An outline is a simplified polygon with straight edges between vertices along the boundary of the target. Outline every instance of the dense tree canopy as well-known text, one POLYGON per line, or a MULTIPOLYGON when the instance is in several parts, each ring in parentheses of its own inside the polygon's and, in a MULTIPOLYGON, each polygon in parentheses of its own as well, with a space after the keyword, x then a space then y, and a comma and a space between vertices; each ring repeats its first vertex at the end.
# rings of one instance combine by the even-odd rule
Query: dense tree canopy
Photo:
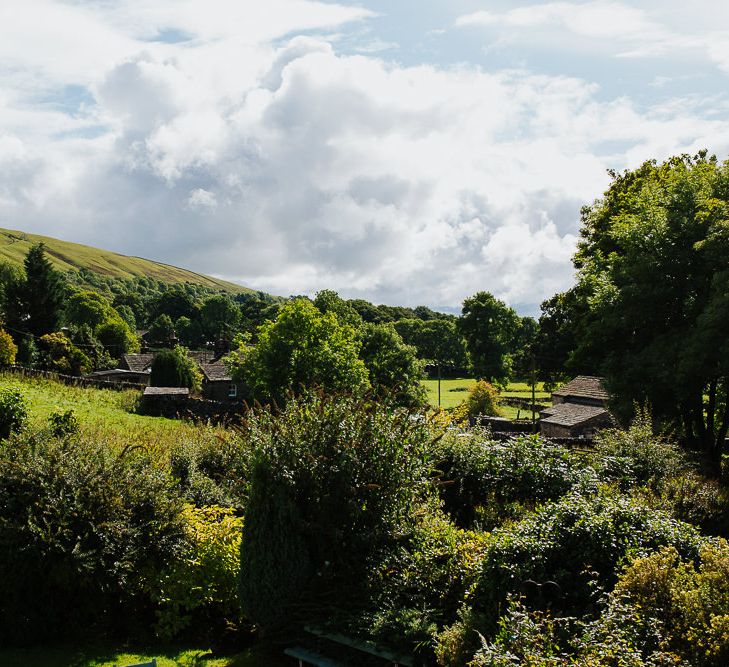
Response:
POLYGON ((466 342, 472 365, 476 377, 499 383, 507 381, 512 371, 512 352, 515 340, 521 324, 520 319, 514 310, 488 292, 479 292, 463 302, 462 316, 459 322, 459 328, 466 342))
POLYGON ((729 337, 729 264, 729 166, 701 154, 693 158, 687 156, 675 157, 664 163, 646 162, 638 170, 613 175, 613 182, 604 197, 582 211, 582 239, 574 262, 579 271, 578 287, 586 296, 587 309, 576 353, 598 358, 619 410, 628 415, 634 402, 650 402, 656 416, 680 424, 687 439, 703 442, 707 451, 718 461, 729 426, 729 337))
POLYGON ((252 399, 283 402, 288 391, 298 392, 302 387, 317 386, 330 392, 359 390, 368 386, 367 371, 362 360, 358 357, 361 345, 354 328, 340 323, 334 312, 322 313, 307 299, 294 299, 281 307, 275 322, 265 322, 257 331, 257 345, 251 346, 245 343, 228 358, 234 379, 248 386, 252 399))

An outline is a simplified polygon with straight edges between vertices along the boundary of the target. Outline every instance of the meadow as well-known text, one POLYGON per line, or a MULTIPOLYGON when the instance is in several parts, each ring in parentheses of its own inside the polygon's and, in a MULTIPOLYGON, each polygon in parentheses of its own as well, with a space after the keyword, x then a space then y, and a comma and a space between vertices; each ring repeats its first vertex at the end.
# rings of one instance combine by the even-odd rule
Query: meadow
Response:
MULTIPOLYGON (((466 397, 469 391, 476 383, 475 378, 458 378, 441 380, 441 407, 447 410, 457 407, 466 397)), ((520 381, 514 381, 508 384, 507 390, 501 392, 501 396, 519 398, 531 400, 531 386, 528 382, 520 381)), ((426 389, 429 404, 433 407, 438 407, 438 380, 427 379, 422 382, 426 389)), ((511 419, 531 417, 531 412, 511 406, 502 404, 500 408, 503 416, 511 419)), ((544 390, 544 386, 541 382, 536 385, 535 397, 538 402, 549 402, 551 394, 544 390)))

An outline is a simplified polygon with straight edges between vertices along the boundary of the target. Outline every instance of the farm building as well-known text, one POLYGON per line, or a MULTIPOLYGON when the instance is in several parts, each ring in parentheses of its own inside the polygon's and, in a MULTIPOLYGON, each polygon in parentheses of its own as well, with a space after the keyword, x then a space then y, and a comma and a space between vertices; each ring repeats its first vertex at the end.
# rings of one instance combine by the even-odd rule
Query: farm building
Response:
MULTIPOLYGON (((190 351, 189 355, 197 364, 203 376, 202 393, 204 398, 220 401, 230 401, 237 400, 241 394, 241 388, 233 382, 223 362, 215 352, 206 350, 200 351, 190 351)), ((146 374, 148 385, 151 367, 155 357, 155 353, 144 353, 140 354, 126 354, 122 360, 122 369, 142 375, 146 374)))
POLYGON ((609 395, 603 385, 601 378, 590 376, 578 376, 553 393, 553 406, 542 411, 540 418, 540 431, 543 436, 559 438, 592 438, 597 430, 611 426, 615 423, 607 409, 609 395))
POLYGON ((149 384, 149 372, 136 372, 128 369, 118 368, 107 370, 98 371, 85 375, 86 378, 109 382, 123 382, 137 384, 149 384))

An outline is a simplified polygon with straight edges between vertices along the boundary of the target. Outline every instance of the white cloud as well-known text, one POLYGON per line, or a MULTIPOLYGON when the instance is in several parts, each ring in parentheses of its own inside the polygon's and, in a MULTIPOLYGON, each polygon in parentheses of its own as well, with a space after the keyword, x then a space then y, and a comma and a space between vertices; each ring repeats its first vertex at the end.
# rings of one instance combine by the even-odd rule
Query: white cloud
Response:
MULTIPOLYGON (((580 206, 601 193, 608 181, 605 169, 635 166, 643 160, 707 146, 716 151, 729 149, 729 122, 720 115, 708 121, 702 108, 684 98, 644 111, 625 97, 606 101, 595 84, 571 77, 535 75, 525 71, 491 72, 475 67, 401 66, 367 54, 345 55, 336 51, 331 40, 297 34, 309 28, 331 29, 369 16, 367 10, 301 0, 277 0, 267 3, 221 1, 215 12, 199 0, 182 0, 172 5, 154 0, 126 0, 109 9, 106 3, 81 5, 47 1, 42 6, 63 25, 100 29, 107 43, 80 35, 79 46, 95 64, 87 68, 74 58, 55 64, 69 42, 49 40, 45 51, 31 53, 36 42, 14 52, 13 76, 0 83, 0 223, 175 263, 279 293, 308 293, 327 287, 379 301, 455 306, 465 297, 483 288, 527 309, 572 282, 569 258, 575 246, 580 206), (62 106, 33 102, 40 93, 73 83, 83 87, 91 97, 62 106), (175 44, 153 41, 167 30, 190 36, 175 44)), ((545 21, 608 35, 613 25, 602 13, 568 18, 564 3, 549 3, 538 17, 516 12, 478 18, 528 26, 545 21)), ((655 27, 638 11, 621 15, 629 34, 647 34, 655 27)), ((588 2, 594 13, 609 4, 588 2)))

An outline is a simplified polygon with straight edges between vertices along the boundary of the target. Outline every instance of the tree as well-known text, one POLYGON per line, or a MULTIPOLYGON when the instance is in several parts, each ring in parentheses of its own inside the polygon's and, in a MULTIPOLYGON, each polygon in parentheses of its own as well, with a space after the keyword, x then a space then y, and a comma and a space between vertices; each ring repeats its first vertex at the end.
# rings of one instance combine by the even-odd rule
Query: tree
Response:
POLYGON ((358 312, 347 302, 342 299, 334 290, 322 290, 317 293, 313 303, 322 313, 334 313, 342 324, 347 324, 356 328, 362 324, 362 319, 358 312))
POLYGON ((95 333, 98 340, 102 343, 104 347, 114 358, 118 359, 125 354, 139 351, 140 347, 139 339, 137 337, 124 320, 117 316, 117 318, 110 319, 98 326, 95 333))
POLYGON ((406 344, 415 346, 419 358, 428 362, 433 362, 447 367, 465 369, 468 364, 468 359, 464 340, 458 329, 456 318, 448 319, 436 319, 426 320, 409 318, 396 321, 394 326, 406 344))
POLYGON ((107 299, 100 294, 89 290, 79 290, 70 295, 65 305, 65 319, 68 324, 79 326, 86 325, 93 329, 115 316, 119 317, 107 299))
POLYGON ((582 237, 574 262, 578 272, 578 288, 588 295, 576 352, 597 359, 609 390, 615 396, 614 407, 621 415, 630 416, 634 403, 650 403, 655 418, 666 421, 681 429, 687 441, 701 444, 709 458, 718 466, 729 426, 729 337, 729 268, 729 163, 720 164, 702 152, 694 158, 684 155, 659 164, 650 160, 636 170, 612 175, 612 183, 602 198, 582 211, 582 237))
POLYGON ((328 392, 358 391, 368 387, 367 370, 362 360, 358 358, 361 344, 353 327, 341 324, 334 313, 323 314, 307 299, 295 299, 282 306, 275 321, 262 323, 257 332, 258 343, 254 347, 244 343, 227 358, 234 380, 248 386, 252 399, 283 402, 288 391, 298 392, 302 387, 317 386, 328 392))
POLYGON ((5 275, 4 304, 6 318, 9 326, 18 331, 29 333, 37 337, 56 330, 59 326, 65 299, 66 285, 60 274, 54 269, 45 254, 44 244, 40 243, 30 247, 24 261, 24 275, 11 272, 5 275))
POLYGON ((200 321, 202 330, 208 340, 215 341, 222 338, 231 338, 240 320, 240 311, 237 305, 228 296, 220 294, 211 296, 204 300, 200 312, 200 321))
POLYGON ((91 359, 81 350, 73 344, 64 332, 55 332, 41 336, 39 342, 43 365, 49 369, 63 374, 76 375, 82 375, 90 371, 93 366, 91 359))
POLYGON ((176 285, 153 299, 149 307, 150 315, 150 320, 154 320, 163 315, 167 315, 172 321, 176 321, 180 317, 184 316, 194 319, 197 314, 197 309, 194 297, 189 292, 184 290, 181 286, 176 285))
POLYGON ((186 349, 177 345, 174 349, 167 349, 159 351, 152 362, 150 380, 151 386, 164 387, 186 387, 194 391, 200 391, 202 375, 194 361, 190 358, 186 349))
POLYGON ((513 371, 516 376, 521 378, 530 377, 535 353, 535 348, 539 335, 539 324, 533 317, 526 316, 519 318, 519 325, 512 344, 512 349, 513 371))
POLYGON ((426 403, 426 391, 420 383, 423 373, 423 366, 417 357, 417 350, 412 346, 406 345, 392 324, 368 324, 363 325, 360 331, 362 342, 360 356, 367 368, 370 382, 376 395, 393 399, 398 406, 419 407, 426 403))
POLYGON ((152 344, 162 347, 170 345, 175 335, 175 330, 172 320, 169 315, 163 314, 156 318, 151 325, 147 335, 152 344))
POLYGON ((465 340, 475 375, 480 379, 486 379, 493 383, 502 384, 506 383, 512 371, 512 356, 513 344, 520 325, 520 318, 513 309, 487 292, 479 292, 463 302, 462 315, 458 323, 459 329, 465 340))

